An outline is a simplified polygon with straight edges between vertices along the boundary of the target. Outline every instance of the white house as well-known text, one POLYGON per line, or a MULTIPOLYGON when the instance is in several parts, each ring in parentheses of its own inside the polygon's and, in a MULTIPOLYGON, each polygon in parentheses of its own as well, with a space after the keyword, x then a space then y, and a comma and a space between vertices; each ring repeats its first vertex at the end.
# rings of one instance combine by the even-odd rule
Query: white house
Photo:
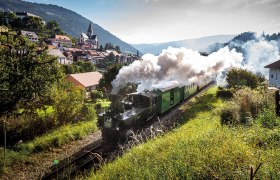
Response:
POLYGON ((57 57, 59 63, 62 64, 72 64, 72 62, 66 59, 66 58, 60 50, 56 49, 49 49, 48 52, 48 54, 53 56, 57 57))
POLYGON ((39 38, 37 34, 33 32, 29 31, 25 31, 21 30, 20 33, 20 35, 22 35, 26 37, 31 41, 34 42, 38 42, 39 38))
POLYGON ((269 68, 269 86, 277 87, 280 88, 280 60, 277 61, 266 66, 265 67, 265 68, 269 68))

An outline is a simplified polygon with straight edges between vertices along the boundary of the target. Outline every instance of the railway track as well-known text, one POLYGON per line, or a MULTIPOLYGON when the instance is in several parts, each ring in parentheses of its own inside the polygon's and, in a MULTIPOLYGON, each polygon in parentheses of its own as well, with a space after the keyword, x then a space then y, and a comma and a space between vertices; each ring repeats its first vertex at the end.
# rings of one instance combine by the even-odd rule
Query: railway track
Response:
POLYGON ((110 151, 110 147, 101 139, 98 139, 98 140, 87 146, 82 149, 82 150, 68 158, 63 160, 57 164, 55 164, 50 168, 50 172, 46 173, 42 178, 43 180, 58 179, 68 179, 77 171, 89 164, 93 165, 94 167, 99 165, 102 160, 103 153, 110 151))
MULTIPOLYGON (((109 157, 116 149, 115 144, 109 143, 104 142, 102 139, 98 139, 98 140, 87 146, 77 153, 66 159, 65 159, 58 164, 54 165, 50 168, 50 172, 45 174, 42 178, 43 180, 58 179, 68 179, 76 172, 80 170, 89 164, 97 170, 104 158, 113 159, 109 157)), ((214 85, 214 82, 212 82, 200 89, 198 92, 191 96, 176 107, 172 109, 166 114, 161 117, 154 118, 149 122, 142 126, 142 130, 147 130, 150 126, 157 127, 164 125, 169 126, 175 122, 170 121, 170 118, 175 119, 179 118, 182 112, 178 112, 180 107, 191 99, 199 95, 210 87, 214 85), (162 122, 156 121, 160 119, 162 120, 162 122)))

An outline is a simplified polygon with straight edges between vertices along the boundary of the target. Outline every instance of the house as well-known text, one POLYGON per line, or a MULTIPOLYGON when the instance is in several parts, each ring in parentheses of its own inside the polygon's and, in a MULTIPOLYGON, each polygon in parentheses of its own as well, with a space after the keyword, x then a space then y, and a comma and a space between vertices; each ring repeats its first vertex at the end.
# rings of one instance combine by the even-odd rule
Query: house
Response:
POLYGON ((48 39, 48 40, 57 46, 64 47, 72 47, 72 42, 70 38, 66 36, 62 35, 57 35, 53 36, 54 37, 48 39))
POLYGON ((38 42, 39 39, 37 34, 33 32, 29 31, 25 31, 21 30, 19 34, 24 36, 28 38, 30 41, 34 42, 38 42))
POLYGON ((78 86, 84 89, 87 93, 86 95, 89 96, 89 94, 92 90, 96 89, 96 88, 99 84, 100 79, 102 78, 102 74, 96 71, 97 72, 90 72, 74 74, 71 74, 66 77, 66 80, 73 83, 76 86, 78 86))
POLYGON ((94 34, 92 26, 92 23, 90 22, 86 35, 85 33, 81 33, 79 39, 78 45, 83 49, 98 49, 99 43, 98 39, 96 34, 94 34))
POLYGON ((67 61, 72 63, 71 64, 73 63, 73 54, 69 51, 64 51, 63 54, 65 56, 67 61))
POLYGON ((59 63, 62 64, 66 65, 67 64, 72 64, 72 62, 67 60, 66 58, 60 50, 56 49, 49 49, 48 52, 48 54, 53 56, 57 57, 59 63))
POLYGON ((269 86, 271 86, 275 87, 280 88, 280 60, 277 61, 266 66, 265 67, 265 68, 269 68, 269 86))

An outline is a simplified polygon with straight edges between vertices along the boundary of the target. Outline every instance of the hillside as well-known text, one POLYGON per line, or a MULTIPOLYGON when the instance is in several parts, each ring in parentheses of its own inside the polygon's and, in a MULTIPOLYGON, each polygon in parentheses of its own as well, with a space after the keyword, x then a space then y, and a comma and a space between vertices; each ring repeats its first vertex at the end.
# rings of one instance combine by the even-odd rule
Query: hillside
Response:
POLYGON ((261 45, 263 44, 260 43, 266 43, 269 45, 276 47, 280 52, 280 33, 275 33, 271 35, 267 34, 258 35, 257 33, 253 32, 243 32, 235 37, 229 41, 224 43, 219 43, 217 42, 208 46, 206 50, 207 53, 212 53, 217 51, 222 48, 227 46, 231 49, 236 49, 237 51, 242 53, 245 57, 246 58, 248 53, 246 48, 251 45, 254 44, 259 43, 263 50, 268 49, 270 48, 261 45))
POLYGON ((195 50, 200 51, 202 51, 210 45, 214 43, 225 43, 227 42, 236 36, 237 35, 216 35, 214 36, 210 36, 199 38, 192 39, 188 39, 177 41, 161 43, 147 44, 132 44, 133 48, 134 47, 143 53, 147 53, 158 54, 164 49, 168 48, 170 46, 180 48, 180 47, 184 47, 195 50))
MULTIPOLYGON (((279 179, 280 166, 279 135, 279 125, 272 128, 268 128, 261 124, 257 120, 250 126, 241 127, 221 126, 219 112, 227 104, 216 96, 217 89, 212 88, 203 95, 182 108, 186 113, 183 117, 185 124, 174 130, 160 137, 151 140, 135 147, 112 163, 107 164, 94 174, 94 170, 87 179, 249 179, 250 175, 250 166, 255 173, 257 166, 260 166, 255 175, 255 179, 279 179)), ((264 113, 261 117, 266 115, 264 113)))
MULTIPOLYGON (((90 21, 84 17, 70 10, 54 5, 47 4, 43 4, 27 2, 19 0, 0 0, 0 10, 21 11, 25 11, 37 15, 41 17, 46 21, 54 19, 60 24, 62 28, 66 33, 71 35, 77 38, 81 32, 85 32, 87 29, 90 21)), ((100 44, 104 45, 105 43, 110 42, 114 45, 118 45, 124 53, 124 51, 135 53, 138 51, 136 49, 127 43, 121 40, 97 24, 93 23, 93 30, 98 36, 100 44)))

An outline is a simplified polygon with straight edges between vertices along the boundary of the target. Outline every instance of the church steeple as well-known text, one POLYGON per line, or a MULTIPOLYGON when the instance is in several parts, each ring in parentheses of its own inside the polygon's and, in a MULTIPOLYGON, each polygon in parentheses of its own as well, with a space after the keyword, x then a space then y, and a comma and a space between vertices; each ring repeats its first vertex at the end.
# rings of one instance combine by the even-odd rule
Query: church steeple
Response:
POLYGON ((90 38, 93 34, 93 31, 91 22, 90 22, 87 33, 87 34, 90 38))

